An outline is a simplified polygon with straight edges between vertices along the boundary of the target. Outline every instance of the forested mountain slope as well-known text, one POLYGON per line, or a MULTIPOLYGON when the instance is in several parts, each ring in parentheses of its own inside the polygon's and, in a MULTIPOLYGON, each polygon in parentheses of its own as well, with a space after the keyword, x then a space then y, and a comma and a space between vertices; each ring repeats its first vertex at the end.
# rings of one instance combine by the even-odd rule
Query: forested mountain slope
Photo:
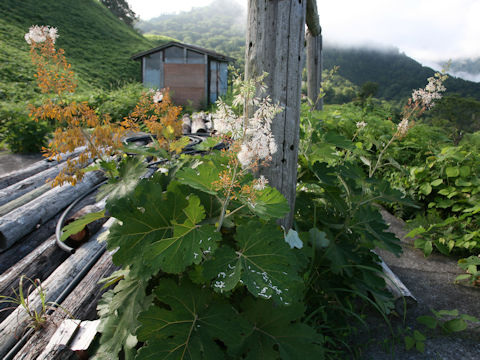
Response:
MULTIPOLYGON (((377 82, 379 86, 376 96, 381 98, 398 100, 408 97, 413 89, 425 86, 427 77, 431 76, 435 73, 431 68, 425 67, 394 48, 386 50, 370 49, 364 47, 354 48, 344 48, 328 43, 328 34, 324 38, 325 43, 323 56, 325 68, 329 69, 336 65, 340 66, 339 74, 354 84, 360 86, 367 81, 377 82)), ((238 64, 244 64, 245 27, 246 19, 245 11, 235 2, 231 0, 217 0, 208 6, 194 8, 190 11, 177 14, 164 15, 147 21, 141 21, 136 25, 139 30, 147 34, 168 35, 181 41, 206 47, 231 56, 238 59, 238 64)), ((447 80, 446 85, 449 93, 455 93, 465 96, 470 96, 480 100, 480 84, 460 79, 452 79, 447 80)))

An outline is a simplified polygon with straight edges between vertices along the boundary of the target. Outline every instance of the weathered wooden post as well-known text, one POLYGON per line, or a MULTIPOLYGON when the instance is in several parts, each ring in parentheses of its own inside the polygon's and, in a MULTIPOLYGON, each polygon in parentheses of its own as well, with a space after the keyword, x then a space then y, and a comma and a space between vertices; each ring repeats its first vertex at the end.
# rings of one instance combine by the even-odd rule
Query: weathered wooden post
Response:
POLYGON ((282 225, 288 230, 292 225, 296 183, 299 133, 302 56, 304 47, 305 31, 306 0, 249 0, 248 9, 245 78, 250 79, 258 76, 266 71, 269 75, 265 80, 268 87, 268 93, 274 102, 278 102, 285 109, 273 120, 272 131, 277 143, 278 149, 274 155, 269 167, 262 168, 260 172, 268 178, 271 185, 278 189, 287 199, 291 208, 290 214, 282 221, 282 225))
POLYGON ((316 0, 307 0, 307 10, 306 21, 308 28, 306 36, 307 54, 306 53, 307 61, 307 96, 315 105, 314 110, 321 110, 323 107, 323 98, 318 99, 319 91, 321 86, 322 76, 322 37, 317 8, 316 0))

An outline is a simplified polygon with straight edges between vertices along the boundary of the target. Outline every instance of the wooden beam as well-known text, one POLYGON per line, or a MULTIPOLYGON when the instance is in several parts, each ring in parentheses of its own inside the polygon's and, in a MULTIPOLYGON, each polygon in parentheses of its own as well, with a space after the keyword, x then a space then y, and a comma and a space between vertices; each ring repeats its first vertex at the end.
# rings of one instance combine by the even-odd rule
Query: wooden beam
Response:
POLYGON ((80 154, 86 147, 78 147, 75 151, 64 154, 61 156, 61 160, 59 162, 55 161, 42 160, 35 163, 23 169, 11 172, 0 176, 0 190, 15 183, 47 169, 67 160, 69 158, 74 157, 80 154))
POLYGON ((59 174, 61 170, 65 168, 67 164, 65 163, 61 163, 18 182, 0 190, 0 205, 5 204, 35 189, 44 185, 48 180, 52 180, 59 174))
MULTIPOLYGON (((42 224, 32 232, 25 236, 4 252, 0 252, 0 273, 6 272, 18 262, 22 261, 22 259, 32 252, 50 237, 55 231, 57 223, 62 213, 58 213, 49 220, 42 224)), ((72 208, 72 213, 74 213, 82 208, 95 202, 95 194, 91 194, 83 199, 72 208)))
MULTIPOLYGON (((32 279, 39 279, 43 281, 70 255, 61 249, 56 244, 55 234, 52 236, 35 249, 29 254, 0 275, 0 294, 7 296, 14 296, 13 289, 17 290, 19 285, 19 280, 22 275, 32 279)), ((102 201, 95 204, 86 206, 69 218, 77 218, 84 214, 102 210, 105 206, 105 202, 102 201)), ((82 239, 85 243, 90 237, 95 235, 106 221, 106 218, 102 218, 87 225, 87 234, 88 238, 82 239)), ((3 310, 9 306, 3 302, 0 306, 0 322, 9 315, 9 311, 3 310)), ((24 283, 24 292, 26 292, 30 283, 24 283)))
POLYGON ((30 191, 6 203, 0 207, 0 216, 3 216, 16 209, 17 208, 22 206, 37 198, 48 191, 52 189, 50 182, 45 184, 30 191))
POLYGON ((307 51, 306 49, 307 65, 307 97, 313 102, 315 110, 321 110, 323 107, 323 98, 318 98, 320 91, 322 79, 322 34, 315 36, 311 34, 310 30, 307 30, 306 37, 307 51))
POLYGON ((307 0, 306 19, 306 23, 310 32, 314 37, 317 36, 321 35, 321 29, 318 12, 317 7, 317 0, 307 0))
POLYGON ((279 0, 275 1, 263 0, 249 0, 247 28, 245 69, 246 79, 252 79, 266 72, 269 74, 265 81, 268 87, 267 91, 274 103, 278 102, 284 110, 276 116, 272 123, 272 130, 278 149, 268 167, 260 169, 260 173, 267 177, 271 185, 278 189, 286 198, 292 211, 282 221, 282 225, 288 230, 292 224, 295 199, 299 134, 301 81, 302 65, 302 56, 304 49, 306 1, 279 0))

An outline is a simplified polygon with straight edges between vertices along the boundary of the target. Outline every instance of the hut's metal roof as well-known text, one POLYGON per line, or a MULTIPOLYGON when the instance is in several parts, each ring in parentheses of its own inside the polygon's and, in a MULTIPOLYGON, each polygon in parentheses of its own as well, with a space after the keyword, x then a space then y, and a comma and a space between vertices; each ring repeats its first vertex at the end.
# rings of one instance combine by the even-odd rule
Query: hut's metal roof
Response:
POLYGON ((233 58, 207 49, 192 45, 173 41, 172 41, 165 44, 133 55, 130 59, 137 60, 145 56, 162 50, 172 46, 177 46, 185 48, 208 55, 208 56, 220 61, 229 62, 236 60, 233 58))

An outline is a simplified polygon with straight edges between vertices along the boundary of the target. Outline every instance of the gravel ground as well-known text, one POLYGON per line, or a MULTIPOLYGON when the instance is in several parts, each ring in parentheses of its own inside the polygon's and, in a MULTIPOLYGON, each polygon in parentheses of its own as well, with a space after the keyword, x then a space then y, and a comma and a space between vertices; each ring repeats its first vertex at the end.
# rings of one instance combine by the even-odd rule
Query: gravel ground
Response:
POLYGON ((19 170, 30 165, 35 162, 43 159, 44 157, 40 154, 13 154, 9 152, 5 151, 0 151, 0 175, 17 170, 19 170))

